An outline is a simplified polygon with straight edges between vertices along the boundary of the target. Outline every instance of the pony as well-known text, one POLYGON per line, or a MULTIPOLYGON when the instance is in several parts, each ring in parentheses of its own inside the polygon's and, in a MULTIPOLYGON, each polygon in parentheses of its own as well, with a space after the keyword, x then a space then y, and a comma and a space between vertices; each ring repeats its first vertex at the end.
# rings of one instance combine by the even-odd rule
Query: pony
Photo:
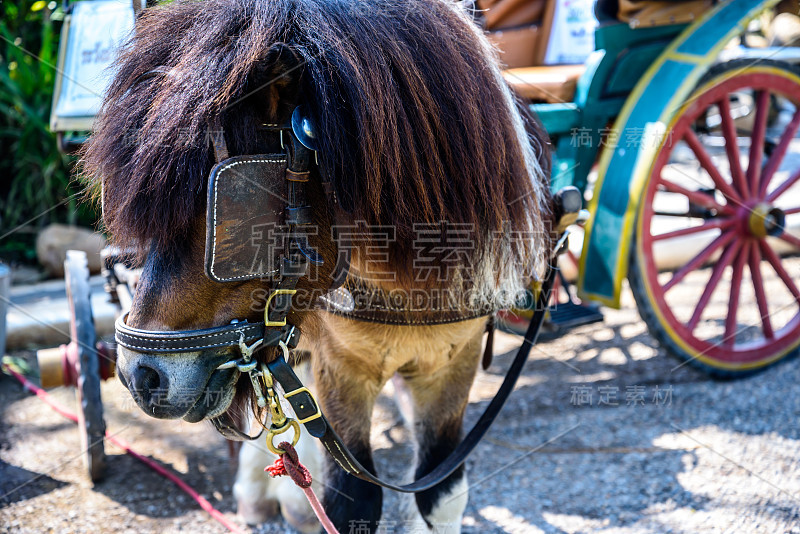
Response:
MULTIPOLYGON (((179 331, 224 326, 234 320, 259 321, 275 281, 264 278, 221 283, 203 275, 208 176, 216 160, 213 138, 221 136, 231 156, 282 152, 274 125, 285 125, 300 105, 314 127, 316 153, 306 194, 315 226, 307 241, 320 259, 296 285, 307 297, 302 305, 296 297, 287 319, 303 333, 290 359, 306 376, 327 419, 361 464, 374 472, 369 440, 370 417, 377 395, 390 378, 403 385, 410 401, 408 416, 417 446, 413 477, 429 473, 458 444, 468 394, 479 364, 483 336, 492 311, 512 305, 533 276, 542 269, 551 239, 546 138, 504 83, 495 52, 462 4, 448 0, 178 0, 144 10, 137 18, 135 31, 116 59, 113 80, 81 157, 82 175, 102 204, 103 224, 115 244, 131 250, 143 267, 126 325, 146 330, 179 331), (328 266, 337 264, 342 245, 335 238, 347 228, 349 268, 342 290, 423 296, 423 303, 402 298, 393 320, 366 320, 337 312, 334 298, 320 299, 335 282, 328 266), (440 320, 444 291, 455 304, 446 320, 440 320)), ((155 417, 217 422, 226 416, 246 432, 248 420, 262 421, 248 378, 234 369, 219 369, 218 363, 237 354, 234 348, 219 349, 211 364, 197 353, 157 354, 119 347, 117 373, 143 411, 155 417)), ((279 510, 290 524, 307 533, 318 529, 300 492, 262 473, 270 455, 253 443, 242 447, 234 491, 240 512, 249 523, 263 522, 279 510)), ((304 434, 300 442, 301 459, 321 477, 322 503, 338 529, 348 531, 355 523, 375 530, 381 517, 382 490, 344 472, 304 434)), ((442 482, 414 495, 410 511, 427 529, 458 532, 468 496, 463 464, 442 482)), ((275 346, 255 351, 258 362, 275 358, 275 346)))

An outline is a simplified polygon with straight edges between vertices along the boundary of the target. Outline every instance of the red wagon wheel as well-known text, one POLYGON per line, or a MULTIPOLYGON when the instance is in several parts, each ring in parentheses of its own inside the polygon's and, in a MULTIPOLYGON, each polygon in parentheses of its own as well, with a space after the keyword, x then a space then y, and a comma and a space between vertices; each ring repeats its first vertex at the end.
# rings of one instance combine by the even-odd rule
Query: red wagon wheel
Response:
POLYGON ((632 251, 629 281, 641 314, 653 335, 672 353, 714 374, 728 376, 751 372, 797 352, 800 340, 800 259, 794 257, 800 250, 800 177, 800 139, 795 140, 800 126, 800 72, 781 62, 738 60, 713 67, 668 128, 657 153, 638 213, 636 246, 632 251))

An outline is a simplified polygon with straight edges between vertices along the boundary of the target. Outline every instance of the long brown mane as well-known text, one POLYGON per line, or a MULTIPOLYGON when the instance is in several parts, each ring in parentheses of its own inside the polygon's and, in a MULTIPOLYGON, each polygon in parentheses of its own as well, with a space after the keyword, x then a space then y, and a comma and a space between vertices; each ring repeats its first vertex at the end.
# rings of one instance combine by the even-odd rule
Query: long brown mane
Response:
POLYGON ((480 269, 490 278, 519 274, 520 265, 535 266, 545 250, 548 197, 542 162, 547 156, 543 144, 525 134, 525 123, 499 72, 492 49, 458 4, 445 0, 404 0, 401 10, 396 0, 181 0, 147 10, 138 19, 136 30, 117 61, 115 77, 83 157, 84 174, 104 187, 104 225, 118 243, 138 242, 168 248, 188 232, 191 224, 204 210, 207 175, 215 159, 206 135, 215 117, 220 117, 233 155, 261 152, 258 127, 265 119, 282 120, 286 111, 273 103, 257 101, 265 84, 296 92, 295 102, 305 105, 319 133, 319 172, 333 183, 340 202, 353 220, 396 227, 392 256, 402 267, 413 258, 414 224, 445 222, 472 225, 480 269), (151 69, 160 69, 169 74, 136 81, 151 69))

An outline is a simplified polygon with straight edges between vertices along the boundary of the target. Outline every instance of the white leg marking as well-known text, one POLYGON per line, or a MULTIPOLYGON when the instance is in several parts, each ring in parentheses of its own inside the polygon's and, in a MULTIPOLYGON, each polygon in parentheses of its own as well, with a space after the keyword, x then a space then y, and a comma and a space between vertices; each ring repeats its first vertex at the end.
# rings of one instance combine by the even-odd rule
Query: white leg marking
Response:
POLYGON ((404 424, 409 431, 413 432, 414 426, 414 401, 410 389, 403 378, 399 374, 395 373, 392 377, 391 382, 394 394, 394 401, 399 411, 404 424))
POLYGON ((459 534, 461 531, 461 520, 468 501, 468 486, 466 474, 458 482, 454 484, 446 494, 442 494, 439 500, 434 506, 430 515, 425 518, 432 526, 431 532, 435 534, 459 534))
POLYGON ((257 524, 262 523, 278 514, 278 504, 275 498, 268 496, 268 486, 271 482, 270 478, 263 470, 265 466, 271 464, 274 459, 260 440, 246 442, 242 445, 239 456, 239 464, 233 490, 234 496, 237 502, 238 512, 248 524, 257 524))
MULTIPOLYGON (((429 516, 423 518, 417 507, 414 494, 401 494, 400 499, 400 514, 408 528, 408 532, 438 534, 459 534, 461 530, 461 523, 468 499, 468 486, 466 473, 450 489, 447 493, 441 495, 438 502, 434 505, 429 516)), ((406 477, 407 482, 414 481, 414 467, 406 477)))

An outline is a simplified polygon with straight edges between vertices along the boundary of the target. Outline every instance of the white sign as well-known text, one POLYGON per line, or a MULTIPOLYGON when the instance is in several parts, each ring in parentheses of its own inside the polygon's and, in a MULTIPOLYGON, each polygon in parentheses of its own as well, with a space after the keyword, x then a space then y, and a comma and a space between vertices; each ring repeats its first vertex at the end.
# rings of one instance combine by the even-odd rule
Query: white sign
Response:
POLYGON ((593 11, 594 0, 556 0, 557 2, 551 31, 544 62, 548 64, 582 64, 595 49, 594 32, 598 24, 593 11))
POLYGON ((101 105, 104 93, 110 82, 113 73, 111 68, 119 46, 128 38, 134 26, 134 14, 131 0, 96 0, 78 2, 74 4, 63 65, 62 81, 55 114, 59 117, 90 117, 96 115, 101 105))

